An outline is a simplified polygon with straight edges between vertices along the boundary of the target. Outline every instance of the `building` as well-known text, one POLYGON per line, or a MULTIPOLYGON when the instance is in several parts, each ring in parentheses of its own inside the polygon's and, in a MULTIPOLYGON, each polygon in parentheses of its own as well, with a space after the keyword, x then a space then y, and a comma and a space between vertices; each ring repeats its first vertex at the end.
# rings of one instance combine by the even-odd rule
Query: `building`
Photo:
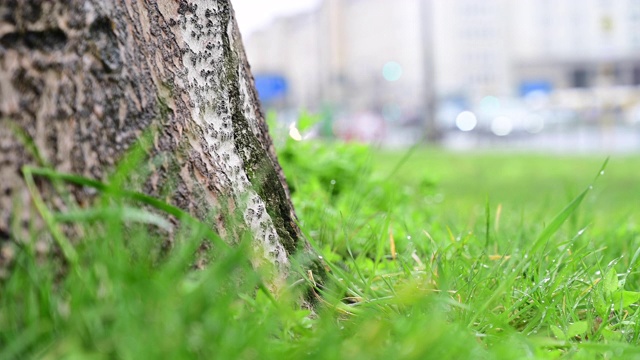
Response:
POLYGON ((384 0, 327 0, 317 10, 291 18, 279 19, 270 27, 249 37, 246 42, 247 52, 255 75, 270 74, 280 74, 288 80, 289 90, 285 104, 301 106, 316 110, 326 103, 350 111, 372 109, 384 113, 389 117, 399 117, 398 112, 408 108, 407 113, 416 113, 423 104, 425 95, 424 51, 420 20, 421 0, 404 0, 399 2, 384 0))
POLYGON ((640 85, 640 2, 633 0, 585 0, 577 2, 572 0, 523 0, 521 6, 513 7, 514 28, 515 32, 512 46, 514 50, 513 67, 517 76, 515 82, 522 92, 526 91, 528 83, 547 83, 554 89, 583 88, 640 85))
POLYGON ((425 126, 431 134, 436 121, 434 107, 455 109, 448 112, 438 112, 441 124, 453 124, 456 112, 481 106, 484 99, 513 99, 534 92, 553 93, 569 107, 579 107, 594 100, 580 94, 579 89, 598 89, 598 94, 624 100, 624 104, 613 105, 637 108, 640 82, 640 0, 631 0, 325 0, 318 9, 298 16, 279 19, 271 26, 249 37, 246 43, 248 56, 255 75, 275 74, 287 79, 287 94, 267 105, 283 108, 300 106, 315 111, 328 107, 334 111, 350 114, 366 111, 378 114, 389 125, 425 126), (620 97, 620 87, 627 89, 620 97))
POLYGON ((268 28, 253 34, 245 42, 246 50, 255 78, 279 76, 287 80, 286 94, 269 100, 271 106, 286 107, 302 107, 316 109, 323 94, 322 79, 322 56, 324 52, 320 25, 321 17, 319 13, 315 12, 277 20, 268 28))
POLYGON ((512 96, 511 50, 509 46, 510 25, 509 21, 508 6, 511 0, 434 0, 435 71, 437 75, 436 87, 439 98, 461 97, 471 102, 475 102, 488 95, 499 96, 512 96))

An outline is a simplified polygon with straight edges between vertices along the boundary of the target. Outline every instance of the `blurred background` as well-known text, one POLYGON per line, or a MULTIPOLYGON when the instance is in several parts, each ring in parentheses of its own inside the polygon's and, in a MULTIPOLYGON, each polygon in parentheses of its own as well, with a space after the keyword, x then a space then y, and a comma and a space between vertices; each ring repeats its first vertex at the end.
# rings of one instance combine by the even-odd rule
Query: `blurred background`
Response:
POLYGON ((263 107, 279 123, 289 126, 302 116, 314 116, 320 120, 313 132, 305 135, 366 142, 386 147, 406 147, 419 142, 430 142, 454 149, 496 148, 579 153, 630 153, 640 150, 640 0, 252 0, 232 0, 263 107))

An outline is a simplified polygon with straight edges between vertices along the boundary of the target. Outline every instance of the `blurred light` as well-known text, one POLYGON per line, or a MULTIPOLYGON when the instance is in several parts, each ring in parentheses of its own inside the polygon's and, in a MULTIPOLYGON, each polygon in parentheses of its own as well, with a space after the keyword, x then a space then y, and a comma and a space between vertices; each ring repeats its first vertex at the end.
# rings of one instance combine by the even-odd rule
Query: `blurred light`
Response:
POLYGON ((500 116, 493 119, 491 125, 491 130, 495 135, 500 136, 505 136, 511 133, 513 129, 513 125, 511 119, 505 116, 500 116))
POLYGON ((544 119, 542 116, 535 114, 530 114, 525 120, 525 128, 527 132, 534 134, 538 133, 542 131, 544 127, 544 119))
POLYGON ((295 121, 294 123, 291 123, 289 127, 289 136, 296 141, 300 141, 302 140, 302 136, 296 126, 296 125, 295 121))
POLYGON ((482 98, 479 104, 480 110, 481 111, 485 114, 489 116, 494 116, 500 109, 500 101, 497 97, 493 96, 484 96, 486 97, 482 98))
POLYGON ((456 118, 456 126, 462 131, 470 131, 475 128, 477 124, 477 120, 476 116, 473 112, 467 111, 463 111, 458 114, 456 118))
POLYGON ((520 84, 519 91, 520 95, 526 98, 528 96, 533 93, 539 93, 548 94, 553 91, 553 85, 551 82, 544 80, 525 80, 520 84))
POLYGON ((548 94, 541 90, 535 90, 526 94, 524 99, 528 106, 536 110, 542 109, 548 102, 548 94))
POLYGON ((399 80, 401 78, 403 71, 402 66, 398 63, 394 61, 388 61, 383 67, 383 71, 382 71, 384 79, 391 82, 399 80))

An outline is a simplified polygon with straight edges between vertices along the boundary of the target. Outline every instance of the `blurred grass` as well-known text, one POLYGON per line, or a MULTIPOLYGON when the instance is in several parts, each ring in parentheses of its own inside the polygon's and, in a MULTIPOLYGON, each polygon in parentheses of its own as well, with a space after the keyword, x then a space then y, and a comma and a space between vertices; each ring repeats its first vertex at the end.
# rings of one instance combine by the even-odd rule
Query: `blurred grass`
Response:
MULTIPOLYGON (((449 226, 459 229, 469 229, 485 215, 487 202, 489 202, 493 223, 498 214, 502 226, 512 226, 518 223, 544 223, 592 182, 597 171, 607 157, 603 155, 593 155, 589 156, 493 152, 452 152, 435 149, 419 148, 411 153, 405 164, 390 177, 400 185, 412 188, 431 188, 431 199, 430 206, 449 226)), ((640 220, 638 210, 640 203, 640 155, 617 155, 611 157, 604 172, 586 198, 585 203, 571 218, 572 228, 589 227, 592 234, 613 240, 616 234, 624 230, 637 231, 640 220)), ((381 176, 387 176, 407 153, 406 151, 379 151, 373 157, 374 172, 381 176)))
POLYGON ((50 209, 39 209, 50 222, 49 231, 36 231, 17 239, 11 276, 0 283, 0 358, 71 358, 370 359, 409 359, 640 358, 640 292, 638 210, 640 156, 612 156, 603 175, 596 178, 605 156, 559 156, 487 152, 461 153, 418 148, 398 167, 407 152, 374 150, 362 145, 287 140, 279 145, 279 158, 285 171, 303 231, 321 253, 330 272, 314 314, 296 305, 301 288, 292 282, 275 300, 264 290, 265 273, 250 266, 249 236, 236 248, 225 247, 207 227, 163 203, 135 194, 142 159, 134 157, 119 167, 110 184, 40 172, 61 179, 72 180, 100 190, 100 199, 93 208, 67 213, 50 209), (67 233, 51 230, 65 223, 74 225, 76 255, 71 263, 42 255, 41 244, 67 233), (205 270, 193 271, 196 254, 203 240, 211 245, 211 263, 205 270), (170 214, 184 220, 172 230, 175 242, 170 252, 162 251, 170 214))
MULTIPOLYGON (((493 152, 452 152, 435 149, 419 148, 410 155, 405 165, 392 175, 393 180, 405 186, 424 186, 432 183, 443 197, 443 205, 451 209, 467 209, 483 205, 488 197, 493 205, 501 204, 506 212, 539 211, 552 206, 561 206, 569 201, 589 184, 606 158, 604 155, 578 156, 493 152)), ((588 202, 594 206, 590 208, 598 221, 613 221, 633 216, 640 201, 640 156, 612 156, 603 176, 598 182, 595 191, 590 194, 588 202)), ((374 171, 381 175, 389 174, 407 152, 403 151, 378 151, 373 158, 374 171)))

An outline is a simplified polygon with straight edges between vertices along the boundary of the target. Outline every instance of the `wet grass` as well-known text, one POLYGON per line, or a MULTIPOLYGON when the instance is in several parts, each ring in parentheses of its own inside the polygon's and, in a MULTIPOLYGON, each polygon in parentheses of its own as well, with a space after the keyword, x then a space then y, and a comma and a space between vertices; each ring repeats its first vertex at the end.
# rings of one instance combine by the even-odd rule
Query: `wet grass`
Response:
POLYGON ((264 288, 265 275, 249 266, 249 238, 234 248, 224 246, 204 225, 190 219, 174 230, 176 245, 169 253, 159 250, 168 212, 180 218, 178 210, 133 197, 131 193, 101 188, 101 199, 90 213, 79 211, 71 215, 42 210, 51 223, 48 231, 27 234, 12 251, 15 261, 11 276, 0 284, 0 358, 206 358, 413 359, 640 358, 639 271, 640 228, 638 222, 640 156, 612 157, 600 175, 605 156, 564 157, 500 153, 458 153, 418 148, 398 167, 407 152, 384 152, 353 145, 286 142, 279 155, 289 180, 303 231, 322 254, 330 275, 314 314, 296 306, 297 288, 294 284, 274 299, 264 288), (41 255, 40 242, 66 234, 52 232, 62 222, 73 224, 80 237, 59 239, 57 244, 74 243, 74 261, 63 263, 67 274, 60 277, 60 262, 41 255), (212 242, 215 255, 206 269, 193 272, 194 254, 203 239, 212 242))

